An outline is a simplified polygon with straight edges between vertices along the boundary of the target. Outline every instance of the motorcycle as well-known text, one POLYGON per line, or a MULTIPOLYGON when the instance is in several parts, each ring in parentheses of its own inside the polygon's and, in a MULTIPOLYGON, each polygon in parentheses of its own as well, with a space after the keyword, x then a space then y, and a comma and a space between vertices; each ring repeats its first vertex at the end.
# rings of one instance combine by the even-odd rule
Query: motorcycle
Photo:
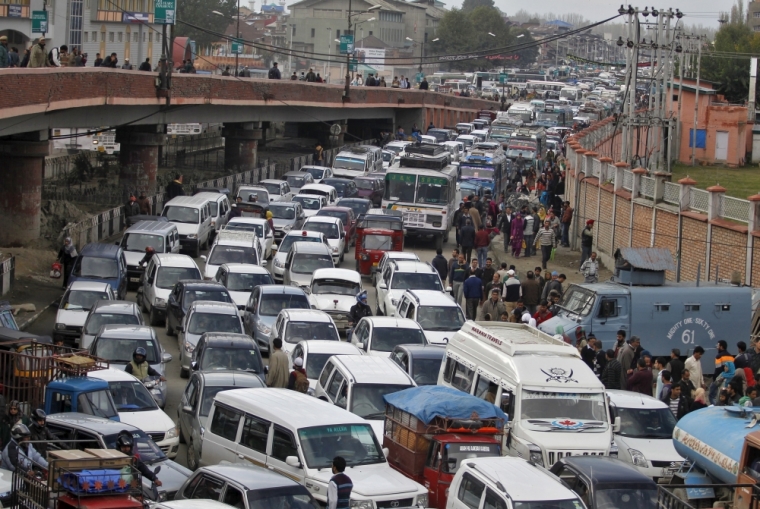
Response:
POLYGON ((148 376, 141 381, 145 387, 150 393, 157 404, 161 407, 163 404, 163 396, 160 388, 161 376, 148 376))

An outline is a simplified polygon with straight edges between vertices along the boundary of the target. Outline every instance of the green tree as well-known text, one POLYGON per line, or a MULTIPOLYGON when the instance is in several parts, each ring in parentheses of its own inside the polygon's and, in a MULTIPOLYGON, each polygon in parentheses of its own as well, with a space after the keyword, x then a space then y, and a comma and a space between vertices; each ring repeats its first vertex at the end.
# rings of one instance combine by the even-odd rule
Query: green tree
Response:
POLYGON ((462 6, 462 11, 467 12, 472 11, 480 7, 486 7, 493 8, 495 4, 493 0, 464 0, 462 6))
POLYGON ((178 3, 177 18, 178 22, 174 29, 174 36, 188 37, 196 42, 197 46, 208 46, 222 38, 209 32, 223 33, 233 21, 237 8, 237 2, 230 0, 183 0, 178 3), (183 23, 188 23, 202 28, 203 30, 196 29, 183 23), (211 11, 221 12, 223 16, 215 14, 211 11))

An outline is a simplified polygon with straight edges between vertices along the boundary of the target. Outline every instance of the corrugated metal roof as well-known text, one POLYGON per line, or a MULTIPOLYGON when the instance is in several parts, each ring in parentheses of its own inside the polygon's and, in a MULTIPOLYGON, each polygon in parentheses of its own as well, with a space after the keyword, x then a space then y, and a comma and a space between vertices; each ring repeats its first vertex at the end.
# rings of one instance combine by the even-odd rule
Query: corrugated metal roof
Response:
POLYGON ((675 270, 675 266, 673 260, 670 250, 665 248, 636 248, 627 247, 623 248, 619 248, 620 255, 632 266, 636 269, 641 269, 658 271, 667 270, 675 270))

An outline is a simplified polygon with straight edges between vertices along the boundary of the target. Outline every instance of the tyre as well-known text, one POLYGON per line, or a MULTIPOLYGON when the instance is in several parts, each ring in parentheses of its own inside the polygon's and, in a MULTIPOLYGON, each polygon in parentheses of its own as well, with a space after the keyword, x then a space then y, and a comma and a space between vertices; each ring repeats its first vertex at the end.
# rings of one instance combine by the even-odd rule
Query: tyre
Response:
POLYGON ((180 373, 180 377, 185 379, 189 378, 189 369, 187 369, 183 367, 181 367, 180 373))
POLYGON ((156 326, 160 325, 160 317, 159 319, 158 314, 156 311, 155 307, 153 307, 150 312, 149 315, 149 324, 152 326, 156 326))
POLYGON ((342 263, 344 260, 344 253, 341 253, 339 259, 339 263, 342 263))
POLYGON ((187 443, 187 467, 191 470, 196 471, 199 465, 199 461, 197 457, 196 451, 195 451, 192 439, 187 443))
POLYGON ((193 252, 193 258, 199 258, 200 256, 201 250, 201 246, 200 242, 198 242, 193 252))
POLYGON ((348 254, 351 243, 350 240, 344 243, 344 248, 343 252, 348 254))
POLYGON ((379 304, 377 306, 375 315, 378 316, 384 316, 380 309, 379 304))
POLYGON ((448 242, 449 238, 449 229, 446 229, 443 235, 443 241, 444 243, 448 242))

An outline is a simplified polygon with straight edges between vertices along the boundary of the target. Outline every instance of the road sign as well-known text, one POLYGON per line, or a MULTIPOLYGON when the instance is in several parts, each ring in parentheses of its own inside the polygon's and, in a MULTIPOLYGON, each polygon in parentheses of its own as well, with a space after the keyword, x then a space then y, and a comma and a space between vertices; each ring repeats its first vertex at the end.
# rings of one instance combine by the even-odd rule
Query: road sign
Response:
POLYGON ((176 22, 176 0, 155 0, 154 7, 154 23, 157 24, 174 25, 176 22))
POLYGON ((234 54, 243 54, 244 52, 244 47, 243 40, 241 39, 233 39, 233 41, 231 45, 231 53, 234 54))
POLYGON ((340 50, 340 54, 352 54, 354 51, 354 38, 352 34, 346 35, 345 34, 340 36, 340 44, 339 48, 340 50))
POLYGON ((40 11, 32 11, 32 33, 41 33, 43 34, 48 32, 48 14, 46 10, 40 11))
POLYGON ((421 83, 424 77, 424 74, 419 72, 416 75, 416 81, 417 83, 421 83))
POLYGON ((338 124, 332 124, 330 128, 330 133, 335 136, 339 135, 340 134, 342 130, 340 125, 338 124))
POLYGON ((358 60, 356 59, 351 59, 350 61, 349 68, 349 72, 356 72, 358 67, 358 60))
POLYGON ((505 73, 500 73, 499 76, 499 83, 501 84, 505 84, 507 81, 507 74, 505 73))

